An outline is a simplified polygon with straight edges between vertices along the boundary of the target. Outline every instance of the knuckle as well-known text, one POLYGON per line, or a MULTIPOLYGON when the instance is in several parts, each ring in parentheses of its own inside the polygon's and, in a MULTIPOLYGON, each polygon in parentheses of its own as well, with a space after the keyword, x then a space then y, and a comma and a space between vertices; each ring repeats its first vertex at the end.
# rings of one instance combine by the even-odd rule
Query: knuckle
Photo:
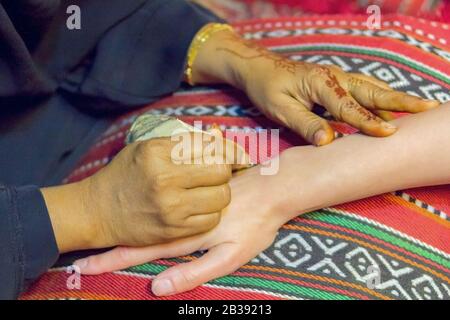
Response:
POLYGON ((162 138, 153 138, 145 141, 147 144, 149 149, 150 148, 168 148, 166 147, 170 146, 170 139, 164 137, 162 138))
POLYGON ((229 185, 230 184, 226 184, 220 187, 221 195, 221 199, 223 204, 223 208, 229 205, 231 201, 231 189, 229 185))
POLYGON ((304 137, 308 139, 309 140, 314 138, 314 135, 320 128, 324 127, 324 121, 318 117, 310 116, 307 120, 305 125, 302 129, 304 137))
POLYGON ((231 166, 227 164, 215 164, 213 168, 214 168, 214 175, 215 175, 222 178, 227 181, 231 180, 232 174, 231 166))
POLYGON ((137 155, 142 157, 146 159, 146 161, 151 161, 155 159, 159 159, 164 157, 164 155, 170 154, 170 141, 167 140, 167 138, 155 138, 140 142, 137 147, 137 155))
POLYGON ((160 196, 159 196, 157 200, 156 199, 158 209, 164 222, 166 222, 169 224, 174 224, 179 218, 180 214, 178 214, 179 208, 180 208, 180 204, 181 202, 180 197, 175 197, 168 195, 162 195, 160 196))
POLYGON ((326 66, 314 64, 311 68, 310 70, 312 74, 316 74, 321 75, 325 74, 330 71, 329 70, 326 66))
POLYGON ((193 270, 186 268, 184 269, 186 270, 180 271, 178 272, 180 277, 184 283, 188 283, 190 284, 195 282, 198 276, 199 275, 195 274, 193 270))
POLYGON ((167 189, 171 184, 171 173, 167 172, 155 172, 151 168, 149 173, 148 171, 148 175, 150 179, 151 183, 151 187, 153 192, 158 193, 162 192, 162 191, 167 189))
POLYGON ((164 139, 148 139, 150 140, 141 141, 137 143, 136 149, 136 153, 141 156, 148 156, 152 154, 155 150, 155 149, 159 149, 162 145, 162 140, 164 139))
POLYGON ((171 240, 179 238, 183 236, 183 234, 179 228, 171 227, 166 227, 161 229, 161 238, 166 241, 169 240, 171 240))
POLYGON ((315 83, 318 81, 324 81, 330 72, 327 68, 320 66, 316 67, 313 67, 310 73, 309 72, 310 79, 310 83, 315 83))
POLYGON ((209 220, 207 222, 205 227, 207 231, 212 229, 218 225, 221 219, 221 215, 220 212, 218 212, 216 213, 210 214, 209 220))
POLYGON ((149 180, 153 184, 158 186, 164 183, 168 176, 169 170, 167 170, 167 165, 164 160, 164 151, 157 149, 159 148, 149 147, 150 140, 141 142, 136 145, 132 160, 135 165, 141 170, 143 176, 149 180))
POLYGON ((146 162, 147 158, 151 155, 149 155, 150 152, 146 142, 144 141, 145 142, 140 142, 136 143, 133 154, 133 162, 139 165, 146 162))
POLYGON ((355 76, 350 76, 347 81, 347 82, 349 89, 350 90, 354 89, 358 87, 359 87, 364 84, 364 80, 355 76))
POLYGON ((382 94, 384 90, 378 87, 375 87, 371 90, 369 90, 369 98, 371 101, 375 101, 380 98, 381 98, 382 94))

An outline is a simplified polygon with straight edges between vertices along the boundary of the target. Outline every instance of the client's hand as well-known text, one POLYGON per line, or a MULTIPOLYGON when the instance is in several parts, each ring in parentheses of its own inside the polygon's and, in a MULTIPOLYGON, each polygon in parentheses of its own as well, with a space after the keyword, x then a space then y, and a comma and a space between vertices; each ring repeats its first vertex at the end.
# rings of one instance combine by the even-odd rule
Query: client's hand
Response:
POLYGON ((184 157, 176 160, 191 160, 190 164, 175 164, 172 158, 173 147, 180 142, 171 141, 171 137, 133 143, 122 150, 109 165, 91 177, 77 184, 42 190, 48 207, 60 252, 82 249, 117 246, 117 245, 140 246, 155 244, 206 232, 216 226, 220 220, 221 212, 230 202, 230 191, 228 182, 232 174, 232 165, 226 163, 237 163, 226 157, 231 155, 239 159, 244 156, 234 143, 217 137, 219 143, 223 143, 223 147, 215 154, 209 155, 203 152, 206 146, 205 142, 186 151, 184 157))
POLYGON ((99 274, 105 272, 113 271, 148 262, 155 259, 176 257, 189 254, 199 250, 209 250, 202 257, 194 261, 178 265, 163 272, 153 281, 152 290, 157 295, 169 295, 192 289, 208 281, 231 273, 246 263, 269 246, 273 241, 279 228, 284 222, 272 211, 274 210, 265 200, 270 192, 271 178, 259 174, 258 168, 252 168, 233 178, 230 183, 232 198, 230 205, 224 210, 222 219, 218 227, 206 234, 176 241, 170 243, 140 248, 118 247, 106 253, 81 260, 76 263, 84 274, 99 274))

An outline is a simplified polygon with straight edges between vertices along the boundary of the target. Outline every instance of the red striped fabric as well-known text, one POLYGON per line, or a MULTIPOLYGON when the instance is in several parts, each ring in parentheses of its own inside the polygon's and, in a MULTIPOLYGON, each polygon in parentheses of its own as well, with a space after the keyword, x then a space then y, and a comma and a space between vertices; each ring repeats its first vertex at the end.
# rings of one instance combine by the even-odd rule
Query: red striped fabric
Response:
MULTIPOLYGON (((174 296, 168 299, 443 299, 450 299, 450 186, 443 186, 400 191, 321 210, 295 219, 283 226, 273 246, 233 274, 186 293, 174 296), (371 289, 367 287, 363 269, 369 262, 380 267, 383 279, 379 287, 371 289)), ((362 72, 388 82, 397 89, 445 102, 450 100, 450 25, 400 16, 383 16, 381 30, 368 30, 365 26, 365 16, 341 15, 275 19, 260 19, 236 23, 237 30, 273 50, 292 58, 320 63, 334 63, 351 72, 362 72)), ((280 128, 259 114, 242 93, 227 87, 184 89, 151 105, 118 118, 89 151, 65 182, 75 182, 93 174, 108 163, 119 150, 123 148, 126 131, 137 115, 146 112, 173 115, 189 123, 200 120, 206 128, 214 123, 231 133, 234 129, 266 128, 280 128)), ((67 284, 69 276, 64 269, 53 270, 42 277, 22 298, 27 299, 155 299, 150 290, 151 279, 165 267, 197 258, 198 254, 173 260, 161 260, 122 272, 82 278, 82 289, 69 291, 67 284)), ((286 129, 280 129, 280 150, 305 143, 286 129)), ((356 131, 346 125, 333 121, 332 126, 343 135, 356 131)), ((270 149, 270 143, 258 144, 264 155, 271 156, 279 151, 270 149)), ((264 161, 252 153, 252 160, 264 161)))

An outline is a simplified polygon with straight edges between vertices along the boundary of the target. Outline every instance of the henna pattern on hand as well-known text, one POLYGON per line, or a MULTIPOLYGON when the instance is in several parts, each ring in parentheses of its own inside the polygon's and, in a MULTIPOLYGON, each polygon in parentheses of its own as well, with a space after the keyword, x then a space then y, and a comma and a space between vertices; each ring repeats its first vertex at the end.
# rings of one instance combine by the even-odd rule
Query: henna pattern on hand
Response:
POLYGON ((297 67, 304 63, 291 60, 279 55, 273 53, 261 46, 254 42, 249 41, 245 40, 234 34, 227 36, 226 40, 234 42, 238 42, 243 45, 247 48, 255 51, 256 53, 252 55, 246 56, 239 53, 229 48, 220 47, 215 50, 220 51, 224 51, 234 55, 242 59, 250 60, 260 58, 266 58, 272 61, 276 69, 277 68, 281 68, 287 71, 292 74, 295 74, 297 67))
MULTIPOLYGON (((293 74, 296 72, 298 67, 303 65, 306 63, 291 60, 279 55, 273 53, 254 42, 246 40, 235 34, 229 34, 225 39, 232 42, 237 42, 256 52, 250 55, 244 55, 232 49, 224 47, 220 47, 215 50, 220 51, 224 51, 234 55, 242 59, 248 60, 262 58, 266 58, 272 61, 276 68, 281 68, 293 74)), ((327 66, 314 66, 314 72, 319 74, 325 76, 325 85, 334 90, 339 100, 343 98, 349 98, 344 104, 341 109, 351 109, 356 110, 359 114, 363 116, 366 121, 375 121, 380 122, 380 119, 372 113, 359 105, 355 101, 350 100, 350 96, 344 88, 340 84, 335 74, 327 66)), ((353 86, 361 85, 363 81, 352 76, 349 80, 353 86)))
POLYGON ((350 77, 348 80, 348 83, 351 87, 355 88, 360 86, 364 84, 364 81, 358 78, 354 77, 350 77))
POLYGON ((357 104, 355 101, 351 100, 349 100, 344 104, 343 108, 351 109, 355 110, 361 115, 365 118, 366 121, 375 121, 380 123, 381 121, 379 118, 372 113, 366 109, 357 104))
POLYGON ((336 75, 332 74, 330 69, 326 67, 322 66, 318 66, 316 71, 320 74, 325 75, 327 78, 325 82, 326 86, 330 88, 334 89, 335 92, 339 99, 343 98, 347 96, 347 92, 346 91, 339 83, 337 79, 336 75))

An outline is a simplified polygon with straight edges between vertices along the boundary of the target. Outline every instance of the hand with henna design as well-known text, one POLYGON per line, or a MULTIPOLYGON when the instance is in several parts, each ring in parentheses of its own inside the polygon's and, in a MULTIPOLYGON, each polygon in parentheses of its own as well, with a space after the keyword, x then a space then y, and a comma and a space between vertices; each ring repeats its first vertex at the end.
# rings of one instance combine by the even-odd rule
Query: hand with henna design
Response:
POLYGON ((230 31, 223 31, 216 34, 207 42, 194 63, 194 82, 204 84, 226 82, 245 91, 250 99, 266 116, 298 133, 307 141, 316 145, 326 145, 334 140, 334 132, 328 122, 311 111, 314 104, 323 105, 337 120, 345 122, 370 136, 383 137, 391 135, 396 131, 396 127, 388 122, 393 119, 392 111, 415 113, 430 109, 439 105, 438 101, 426 100, 391 89, 386 83, 369 76, 353 73, 347 73, 335 65, 320 65, 294 61, 266 49, 254 42, 245 40, 230 31))

